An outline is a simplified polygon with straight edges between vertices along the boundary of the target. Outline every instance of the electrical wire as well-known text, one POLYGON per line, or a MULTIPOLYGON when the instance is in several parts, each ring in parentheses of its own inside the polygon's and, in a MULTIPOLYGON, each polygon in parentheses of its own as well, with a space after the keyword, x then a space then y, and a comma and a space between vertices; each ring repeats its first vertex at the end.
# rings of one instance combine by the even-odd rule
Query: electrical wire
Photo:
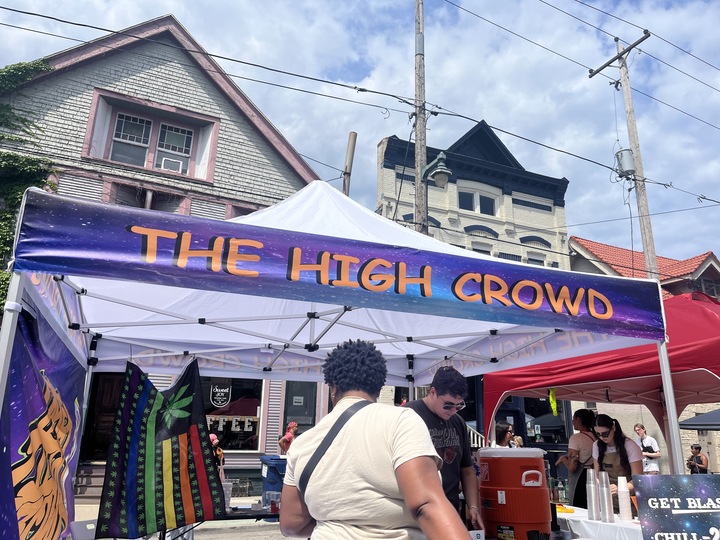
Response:
MULTIPOLYGON (((645 55, 666 66, 684 75, 709 88, 720 93, 720 89, 719 89, 704 81, 651 54, 643 49, 637 49, 642 51, 645 55)), ((614 38, 613 34, 585 20, 550 3, 546 0, 537 0, 540 2, 596 30, 609 36, 614 38)), ((658 37, 654 32, 652 32, 652 35, 658 37)))
POLYGON ((416 122, 414 122, 409 135, 406 147, 404 160, 403 161, 403 166, 401 170, 400 186, 399 186, 393 215, 392 220, 396 222, 398 208, 403 186, 405 177, 406 164, 412 137, 416 127, 416 122))
MULTIPOLYGON (((201 54, 216 58, 223 59, 287 75, 330 84, 360 92, 364 92, 389 97, 414 107, 409 98, 405 98, 394 94, 361 88, 355 86, 297 74, 219 55, 213 55, 201 50, 192 50, 143 37, 138 37, 126 32, 119 32, 92 25, 65 20, 50 16, 0 6, 3 9, 29 15, 53 20, 73 25, 100 30, 114 34, 123 35, 134 38, 187 52, 201 54)), ((390 109, 384 106, 357 101, 321 93, 244 77, 227 73, 223 71, 214 70, 218 73, 223 73, 231 77, 306 93, 322 97, 346 101, 356 104, 378 108, 384 111, 408 113, 400 109, 390 109)), ((573 157, 612 171, 614 168, 594 160, 514 133, 495 126, 489 126, 491 129, 553 151, 573 157)), ((436 104, 426 103, 435 109, 432 114, 441 114, 465 119, 475 123, 481 122, 466 115, 447 110, 436 104)), ((449 0, 444 1, 483 20, 545 49, 557 54, 553 51, 482 17, 460 6, 449 0)), ((700 201, 715 201, 715 199, 680 189, 669 183, 650 180, 646 178, 645 182, 654 183, 695 196, 700 201)), ((1 23, 3 25, 85 43, 84 41, 48 33, 1 23)), ((687 115, 716 129, 720 128, 688 113, 666 103, 660 102, 667 106, 687 115)), ((651 99, 657 98, 633 88, 637 92, 651 99)), ((583 64, 570 59, 574 63, 586 68, 583 64)), ((141 56, 151 56, 133 52, 141 56)))
MULTIPOLYGON (((472 11, 457 4, 450 0, 445 0, 445 2, 456 7, 460 10, 465 12, 496 27, 536 46, 559 57, 584 68, 589 71, 593 71, 593 69, 582 63, 552 49, 530 39, 489 20, 472 11)), ((711 127, 720 131, 720 127, 713 124, 683 110, 678 107, 671 105, 647 93, 631 87, 632 90, 646 97, 651 100, 666 106, 680 113, 703 123, 711 127)), ((615 81, 608 75, 602 72, 597 74, 610 80, 615 81)))
MULTIPOLYGON (((720 71, 720 67, 716 66, 675 44, 659 35, 653 34, 657 38, 671 46, 688 55, 716 70, 720 71)), ((610 17, 625 23, 638 29, 643 30, 645 29, 636 24, 589 4, 581 0, 574 0, 578 3, 584 6, 599 12, 610 17)))
POLYGON ((156 40, 142 36, 138 36, 128 32, 112 30, 94 25, 72 21, 38 13, 21 10, 0 5, 1 9, 27 15, 56 21, 65 24, 102 31, 110 34, 123 36, 158 45, 208 57, 213 59, 222 60, 297 78, 336 86, 347 89, 395 98, 409 105, 414 106, 414 99, 374 90, 320 78, 287 71, 222 55, 210 53, 201 49, 193 49, 156 40))

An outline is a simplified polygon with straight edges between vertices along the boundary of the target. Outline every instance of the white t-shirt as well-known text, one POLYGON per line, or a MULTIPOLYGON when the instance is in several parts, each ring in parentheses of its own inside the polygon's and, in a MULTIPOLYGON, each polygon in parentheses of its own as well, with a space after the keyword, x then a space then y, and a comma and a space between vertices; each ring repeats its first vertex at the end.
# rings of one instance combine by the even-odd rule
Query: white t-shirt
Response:
POLYGON ((569 449, 578 451, 578 455, 579 459, 578 464, 580 468, 593 468, 593 445, 595 438, 590 434, 586 434, 586 432, 573 433, 568 442, 568 447, 569 449))
MULTIPOLYGON (((653 437, 646 435, 645 439, 638 438, 636 442, 641 449, 641 454, 643 446, 652 448, 654 452, 659 452, 659 446, 657 442, 653 437)), ((643 472, 655 472, 660 470, 658 461, 660 460, 658 458, 650 459, 652 458, 643 457, 643 472)))
MULTIPOLYGON (((632 463, 642 461, 643 457, 640 448, 632 439, 626 438, 625 441, 625 447, 628 457, 628 463, 632 463)), ((597 460, 599 455, 598 441, 594 441, 592 449, 592 453, 593 459, 597 460)), ((612 453, 616 453, 617 451, 616 447, 608 445, 606 450, 606 454, 612 453)))
MULTIPOLYGON (((358 411, 342 429, 318 464, 308 483, 304 499, 310 513, 317 522, 312 535, 312 540, 351 540, 374 539, 413 540, 425 538, 417 521, 406 508, 395 475, 395 469, 411 459, 422 456, 434 457, 438 469, 442 463, 434 448, 427 426, 413 409, 381 404, 373 404, 358 411)), ((295 438, 289 452, 284 484, 296 487, 303 470, 313 453, 342 412, 360 398, 344 398, 315 427, 295 438)))

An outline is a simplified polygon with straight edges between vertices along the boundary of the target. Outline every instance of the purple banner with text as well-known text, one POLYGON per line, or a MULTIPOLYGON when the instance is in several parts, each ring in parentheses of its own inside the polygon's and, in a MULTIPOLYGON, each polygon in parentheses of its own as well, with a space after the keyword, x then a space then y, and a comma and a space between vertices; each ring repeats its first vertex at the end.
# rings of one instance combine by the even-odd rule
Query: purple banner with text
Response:
POLYGON ((720 476, 709 474, 698 475, 635 475, 633 478, 644 540, 720 540, 720 476))
MULTIPOLYGON (((593 275, 429 251, 419 249, 162 213, 66 198, 36 190, 27 192, 16 249, 14 270, 103 277, 254 295, 315 301, 344 306, 365 307, 534 326, 579 330, 655 340, 665 339, 659 286, 654 282, 593 275)), ((308 208, 308 212, 317 212, 323 209, 308 208)))

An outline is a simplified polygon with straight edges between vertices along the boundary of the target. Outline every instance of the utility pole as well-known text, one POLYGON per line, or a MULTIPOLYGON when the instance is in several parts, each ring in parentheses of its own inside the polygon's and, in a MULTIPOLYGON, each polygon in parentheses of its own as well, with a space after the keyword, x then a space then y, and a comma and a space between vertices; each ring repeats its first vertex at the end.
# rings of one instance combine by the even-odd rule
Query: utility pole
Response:
POLYGON ((596 70, 591 70, 589 77, 592 77, 617 59, 619 63, 620 79, 625 108, 629 142, 633 155, 636 169, 634 177, 635 191, 643 249, 646 272, 647 277, 651 279, 658 279, 659 275, 649 208, 646 191, 646 185, 643 168, 629 76, 626 59, 627 54, 635 47, 650 36, 649 32, 645 29, 643 37, 625 49, 620 42, 619 38, 615 38, 618 54, 612 59, 596 70))
POLYGON ((426 162, 426 123, 425 100, 425 70, 424 47, 424 17, 423 0, 416 0, 415 37, 415 207, 414 211, 415 223, 415 230, 424 234, 428 235, 428 211, 427 188, 423 173, 426 162))
MULTIPOLYGON (((648 30, 644 30, 644 35, 625 50, 619 42, 619 38, 615 38, 618 54, 596 70, 590 70, 590 78, 618 59, 625 106, 629 140, 635 163, 635 180, 636 196, 647 277, 653 279, 659 279, 659 275, 652 231, 650 214, 646 193, 646 184, 643 170, 628 71, 626 57, 630 50, 651 36, 648 30)), ((683 456, 672 376, 666 341, 657 344, 662 387, 658 390, 664 394, 664 403, 666 418, 666 426, 665 435, 670 455, 671 473, 680 474, 684 471, 683 456)))
MULTIPOLYGON (((629 143, 634 157, 636 170, 635 177, 635 187, 638 212, 647 277, 651 279, 658 279, 659 275, 650 215, 646 191, 646 183, 643 168, 631 90, 627 65, 626 56, 620 56, 619 61, 620 66, 621 86, 625 104, 629 143)), ((615 38, 618 54, 622 54, 625 50, 618 38, 615 38)))

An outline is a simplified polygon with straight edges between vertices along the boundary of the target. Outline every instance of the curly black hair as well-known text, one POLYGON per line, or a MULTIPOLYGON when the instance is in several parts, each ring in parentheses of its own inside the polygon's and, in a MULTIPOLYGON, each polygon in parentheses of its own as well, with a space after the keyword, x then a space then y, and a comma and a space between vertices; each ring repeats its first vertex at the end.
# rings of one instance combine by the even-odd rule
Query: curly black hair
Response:
POLYGON ((386 361, 382 354, 372 343, 360 340, 354 341, 350 340, 331 350, 323 367, 324 379, 327 384, 334 387, 342 393, 353 390, 358 390, 366 392, 374 397, 379 396, 381 389, 385 382, 387 374, 386 361))

